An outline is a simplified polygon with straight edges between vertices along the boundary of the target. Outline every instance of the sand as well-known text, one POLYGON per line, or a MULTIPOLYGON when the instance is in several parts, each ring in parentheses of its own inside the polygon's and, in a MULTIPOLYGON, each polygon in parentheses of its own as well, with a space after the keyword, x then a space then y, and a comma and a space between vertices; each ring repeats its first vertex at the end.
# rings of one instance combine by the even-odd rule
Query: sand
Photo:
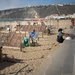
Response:
MULTIPOLYGON (((57 44, 56 38, 57 36, 57 30, 59 29, 55 29, 56 34, 52 35, 47 36, 49 35, 44 35, 43 39, 41 36, 38 42, 39 46, 33 47, 29 46, 29 47, 22 48, 22 51, 18 50, 20 49, 15 49, 3 48, 2 52, 4 53, 2 54, 7 54, 8 58, 9 56, 8 60, 13 60, 11 59, 13 54, 14 57, 16 62, 17 63, 9 62, 11 61, 6 61, 6 59, 4 56, 3 59, 4 60, 1 64, 0 62, 0 75, 34 75, 38 70, 44 62, 49 54, 51 54, 60 46, 57 45, 56 47, 55 44, 57 44)), ((65 21, 66 20, 62 21, 59 23, 59 27, 64 28, 65 28, 65 32, 71 33, 70 32, 70 21, 65 22, 65 21)))

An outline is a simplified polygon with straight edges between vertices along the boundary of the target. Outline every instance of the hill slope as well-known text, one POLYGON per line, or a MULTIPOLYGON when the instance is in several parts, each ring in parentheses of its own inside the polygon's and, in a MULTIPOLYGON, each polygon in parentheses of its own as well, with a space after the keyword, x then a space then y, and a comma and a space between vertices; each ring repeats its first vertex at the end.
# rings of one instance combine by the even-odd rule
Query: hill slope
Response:
POLYGON ((12 9, 0 11, 0 18, 34 18, 35 14, 37 13, 38 16, 43 18, 52 14, 60 14, 58 15, 65 14, 71 14, 75 13, 75 5, 70 5, 68 4, 64 5, 60 6, 62 5, 45 5, 35 6, 27 7, 12 9))

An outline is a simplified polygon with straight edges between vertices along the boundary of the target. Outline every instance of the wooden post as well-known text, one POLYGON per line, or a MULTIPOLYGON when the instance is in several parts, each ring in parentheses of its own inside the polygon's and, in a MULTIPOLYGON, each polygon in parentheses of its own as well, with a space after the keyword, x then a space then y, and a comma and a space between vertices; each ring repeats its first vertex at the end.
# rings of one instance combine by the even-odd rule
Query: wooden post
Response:
POLYGON ((1 43, 2 39, 1 32, 0 33, 0 62, 2 62, 2 41, 1 43))
POLYGON ((25 38, 26 36, 26 30, 25 32, 25 38))
POLYGON ((0 47, 0 62, 2 62, 2 47, 0 47))
POLYGON ((42 33, 42 39, 43 37, 43 31, 42 33))
POLYGON ((57 26, 59 30, 59 19, 57 19, 57 26))
POLYGON ((50 26, 51 24, 51 17, 50 19, 50 26))
POLYGON ((20 24, 17 26, 19 26, 19 30, 20 40, 20 51, 22 51, 22 47, 21 36, 20 24))
POLYGON ((2 62, 2 44, 1 39, 2 41, 1 33, 0 31, 0 62, 2 62))

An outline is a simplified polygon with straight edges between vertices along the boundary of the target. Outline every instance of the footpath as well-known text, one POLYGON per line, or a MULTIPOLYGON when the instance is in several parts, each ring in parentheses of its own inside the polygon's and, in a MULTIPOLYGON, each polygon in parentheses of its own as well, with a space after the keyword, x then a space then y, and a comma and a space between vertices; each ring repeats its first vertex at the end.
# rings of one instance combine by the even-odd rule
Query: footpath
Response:
MULTIPOLYGON (((59 48, 55 50, 56 51, 51 54, 49 55, 48 56, 45 62, 44 61, 44 65, 43 63, 40 69, 39 69, 35 75, 75 75, 75 38, 70 40, 65 40, 63 44, 59 46, 59 48)), ((75 36, 75 29, 73 29, 72 32, 75 36)))

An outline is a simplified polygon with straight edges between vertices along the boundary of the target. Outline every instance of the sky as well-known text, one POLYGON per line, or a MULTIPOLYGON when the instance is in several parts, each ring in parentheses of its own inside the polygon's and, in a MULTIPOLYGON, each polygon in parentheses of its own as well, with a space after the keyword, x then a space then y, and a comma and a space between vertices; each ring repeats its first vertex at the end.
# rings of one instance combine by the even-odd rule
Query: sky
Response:
POLYGON ((56 4, 62 4, 75 3, 75 0, 0 0, 0 10, 4 10, 14 8, 19 8, 32 5, 32 6, 39 5, 43 5, 56 4))

